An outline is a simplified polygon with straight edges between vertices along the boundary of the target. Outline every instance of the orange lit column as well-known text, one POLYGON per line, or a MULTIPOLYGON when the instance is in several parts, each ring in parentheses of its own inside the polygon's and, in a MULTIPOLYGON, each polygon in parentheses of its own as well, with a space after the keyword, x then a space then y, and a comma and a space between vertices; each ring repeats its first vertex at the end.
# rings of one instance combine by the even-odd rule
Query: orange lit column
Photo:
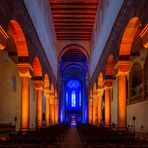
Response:
POLYGON ((49 106, 49 123, 50 125, 54 125, 54 119, 55 121, 54 116, 54 105, 55 107, 54 102, 55 104, 54 96, 55 98, 54 93, 50 93, 49 106))
POLYGON ((92 117, 93 110, 93 106, 92 104, 93 100, 92 102, 92 96, 90 96, 89 101, 89 124, 93 124, 93 117, 92 119, 93 115, 92 117))
POLYGON ((110 96, 110 92, 112 85, 112 80, 105 80, 105 127, 109 128, 111 124, 111 103, 110 96))
POLYGON ((35 85, 37 92, 37 128, 42 128, 42 95, 43 85, 43 81, 41 80, 35 80, 35 85))
POLYGON ((59 98, 55 97, 55 124, 58 124, 58 99, 59 98))
POLYGON ((49 88, 45 88, 44 90, 45 100, 45 122, 47 128, 49 125, 49 88))
POLYGON ((102 125, 102 101, 103 91, 103 87, 99 87, 97 91, 98 91, 98 126, 101 127, 102 125))
POLYGON ((93 94, 93 125, 97 125, 97 111, 98 113, 97 109, 98 105, 97 107, 97 93, 95 91, 93 94))
POLYGON ((19 72, 19 74, 22 79, 22 92, 20 93, 22 93, 21 97, 22 95, 21 100, 21 130, 25 130, 29 129, 29 81, 31 77, 30 71, 32 70, 32 66, 31 68, 30 64, 24 63, 21 63, 17 64, 19 72))
POLYGON ((127 115, 126 100, 126 76, 130 66, 130 61, 119 61, 115 66, 116 72, 117 70, 118 84, 118 126, 120 130, 126 130, 127 126, 127 115))

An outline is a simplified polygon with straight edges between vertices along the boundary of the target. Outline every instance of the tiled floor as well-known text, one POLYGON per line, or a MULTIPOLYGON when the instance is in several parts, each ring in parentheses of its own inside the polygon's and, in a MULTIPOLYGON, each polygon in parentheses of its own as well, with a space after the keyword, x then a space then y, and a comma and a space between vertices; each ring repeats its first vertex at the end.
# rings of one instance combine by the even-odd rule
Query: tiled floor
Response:
POLYGON ((75 127, 71 127, 69 131, 68 132, 68 133, 65 138, 63 143, 62 144, 61 148, 82 148, 82 145, 81 140, 78 134, 77 128, 75 127))

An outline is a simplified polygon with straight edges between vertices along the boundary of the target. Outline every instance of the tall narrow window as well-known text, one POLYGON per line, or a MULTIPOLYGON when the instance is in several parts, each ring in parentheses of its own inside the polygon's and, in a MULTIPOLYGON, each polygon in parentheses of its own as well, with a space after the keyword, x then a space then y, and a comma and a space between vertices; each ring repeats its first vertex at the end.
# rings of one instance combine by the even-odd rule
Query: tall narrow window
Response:
POLYGON ((79 93, 79 106, 81 106, 81 90, 79 93))
POLYGON ((66 92, 66 106, 68 106, 68 92, 66 92))
POLYGON ((74 107, 76 106, 76 96, 75 91, 72 91, 71 102, 72 103, 71 106, 74 107))

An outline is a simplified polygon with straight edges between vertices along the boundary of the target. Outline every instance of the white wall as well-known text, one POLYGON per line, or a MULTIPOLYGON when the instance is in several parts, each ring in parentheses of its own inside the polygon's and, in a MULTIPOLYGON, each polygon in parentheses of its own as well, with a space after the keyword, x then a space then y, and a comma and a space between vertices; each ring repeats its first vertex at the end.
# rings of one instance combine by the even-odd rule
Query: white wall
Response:
POLYGON ((32 21, 37 33, 43 48, 45 51, 46 55, 48 59, 54 74, 55 74, 55 77, 57 77, 57 63, 56 48, 56 44, 55 31, 52 19, 52 14, 51 12, 49 0, 24 0, 25 5, 32 20, 32 21))
POLYGON ((148 105, 148 100, 144 101, 139 103, 133 104, 127 106, 127 124, 129 125, 133 125, 133 116, 137 117, 136 118, 135 124, 136 130, 136 131, 140 131, 141 126, 144 126, 144 131, 147 132, 148 132, 148 111, 147 113, 148 105))
POLYGON ((101 15, 100 10, 102 9, 98 9, 97 14, 96 20, 96 24, 93 31, 92 42, 91 44, 94 45, 91 48, 91 52, 90 69, 90 77, 92 76, 94 71, 96 67, 102 52, 104 48, 110 33, 115 21, 118 14, 122 5, 123 1, 124 0, 103 0, 103 17, 101 20, 100 13, 101 15))
MULTIPOLYGON (((14 126, 14 117, 17 117, 16 128, 17 132, 20 128, 21 114, 21 87, 22 89, 21 83, 21 79, 17 71, 18 70, 16 64, 8 57, 4 56, 4 52, 2 51, 0 51, 0 123, 12 123, 14 126), (16 76, 16 91, 12 90, 12 76, 16 76)), ((33 80, 30 80, 30 117, 29 124, 30 128, 35 128, 36 124, 36 92, 33 80)))
POLYGON ((118 99, 118 95, 117 82, 117 77, 114 81, 113 79, 112 87, 113 89, 112 90, 112 94, 113 94, 111 98, 112 98, 111 101, 111 123, 119 124, 118 123, 118 110, 117 106, 118 108, 117 104, 118 100, 116 99, 118 99))
POLYGON ((4 55, 2 51, 0 51, 0 123, 9 123, 11 122, 14 126, 14 117, 17 117, 17 122, 16 129, 19 130, 20 126, 20 121, 21 111, 20 113, 21 107, 21 79, 19 75, 17 73, 17 68, 15 63, 8 57, 9 58, 4 58, 4 55), (12 75, 15 75, 16 77, 16 91, 12 90, 12 75))

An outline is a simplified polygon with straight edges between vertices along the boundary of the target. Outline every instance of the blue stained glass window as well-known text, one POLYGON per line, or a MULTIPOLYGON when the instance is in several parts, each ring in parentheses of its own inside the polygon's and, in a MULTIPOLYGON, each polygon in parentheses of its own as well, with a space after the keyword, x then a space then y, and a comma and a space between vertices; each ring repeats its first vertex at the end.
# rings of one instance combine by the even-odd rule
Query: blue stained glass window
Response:
POLYGON ((71 106, 74 107, 76 106, 76 96, 75 91, 72 91, 71 102, 71 106))

